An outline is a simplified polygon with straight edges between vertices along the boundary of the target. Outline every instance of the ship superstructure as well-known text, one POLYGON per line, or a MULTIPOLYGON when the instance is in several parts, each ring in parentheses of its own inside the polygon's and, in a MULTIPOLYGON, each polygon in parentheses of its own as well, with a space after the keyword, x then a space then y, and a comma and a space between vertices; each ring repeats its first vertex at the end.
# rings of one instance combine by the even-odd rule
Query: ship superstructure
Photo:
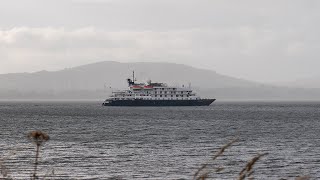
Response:
POLYGON ((154 83, 150 80, 146 83, 135 83, 134 71, 133 74, 133 79, 127 78, 128 86, 128 90, 118 91, 113 91, 111 96, 104 101, 103 105, 108 106, 199 106, 210 105, 216 99, 202 99, 198 96, 193 91, 190 87, 177 87, 169 86, 164 83, 154 83))

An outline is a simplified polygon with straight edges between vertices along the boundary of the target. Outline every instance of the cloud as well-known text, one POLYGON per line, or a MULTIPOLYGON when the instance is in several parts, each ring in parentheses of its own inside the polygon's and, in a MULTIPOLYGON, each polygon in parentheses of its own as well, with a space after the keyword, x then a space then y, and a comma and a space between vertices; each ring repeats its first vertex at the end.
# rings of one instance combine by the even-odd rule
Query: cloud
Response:
POLYGON ((310 68, 319 64, 314 60, 320 57, 316 54, 319 50, 319 39, 316 34, 306 34, 302 29, 287 29, 264 26, 260 27, 245 25, 247 26, 206 28, 199 28, 181 29, 166 31, 107 31, 101 28, 92 27, 76 28, 62 28, 48 27, 44 28, 18 27, 0 30, 0 73, 15 72, 36 71, 44 69, 49 70, 55 70, 87 63, 108 60, 113 60, 125 62, 138 61, 162 61, 188 64, 196 67, 212 69, 225 74, 241 77, 255 80, 272 80, 280 77, 287 79, 297 76, 297 72, 309 73, 310 68))

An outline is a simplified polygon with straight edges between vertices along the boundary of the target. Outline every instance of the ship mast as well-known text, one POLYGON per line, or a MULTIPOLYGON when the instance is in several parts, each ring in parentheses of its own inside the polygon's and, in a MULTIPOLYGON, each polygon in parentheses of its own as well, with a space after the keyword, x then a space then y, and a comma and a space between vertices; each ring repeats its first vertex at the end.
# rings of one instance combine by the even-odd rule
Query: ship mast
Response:
POLYGON ((128 84, 128 86, 134 85, 135 83, 135 75, 133 70, 133 76, 132 74, 133 78, 132 76, 133 79, 128 78, 127 80, 128 84))

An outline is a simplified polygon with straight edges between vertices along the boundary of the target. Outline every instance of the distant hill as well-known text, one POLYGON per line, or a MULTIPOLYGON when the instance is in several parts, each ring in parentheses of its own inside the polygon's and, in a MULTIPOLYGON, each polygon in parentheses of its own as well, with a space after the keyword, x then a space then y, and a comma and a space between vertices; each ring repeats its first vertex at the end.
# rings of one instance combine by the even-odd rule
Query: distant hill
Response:
POLYGON ((136 71, 136 77, 138 81, 145 81, 149 79, 153 81, 166 82, 170 84, 183 84, 187 85, 189 82, 196 87, 211 88, 236 87, 249 87, 256 86, 256 83, 217 74, 216 72, 208 70, 198 69, 188 66, 179 64, 167 63, 130 63, 108 62, 99 62, 101 63, 90 64, 54 72, 43 71, 34 73, 11 74, 1 75, 0 76, 1 89, 10 89, 33 90, 37 91, 42 90, 54 90, 58 91, 71 90, 91 90, 102 89, 106 84, 115 88, 122 88, 127 86, 126 81, 127 78, 132 76, 132 70, 136 71))
POLYGON ((281 97, 288 99, 296 98, 301 99, 310 99, 309 95, 312 94, 311 99, 315 97, 320 99, 320 92, 313 90, 293 89, 273 87, 245 80, 222 75, 210 70, 199 69, 180 64, 168 63, 148 63, 144 62, 136 63, 122 63, 109 61, 85 65, 53 72, 43 71, 32 73, 24 73, 6 74, 0 75, 0 99, 104 99, 112 89, 123 88, 127 88, 126 79, 132 76, 132 70, 135 70, 137 80, 144 82, 150 79, 154 82, 165 82, 170 85, 187 86, 190 82, 195 90, 201 93, 202 96, 226 99, 281 99, 281 97))
POLYGON ((281 83, 281 85, 293 88, 320 88, 320 77, 311 77, 309 78, 299 79, 295 81, 283 83, 281 83))
POLYGON ((256 86, 256 83, 217 74, 216 72, 208 70, 197 69, 189 66, 179 64, 167 63, 130 63, 108 62, 100 62, 62 70, 53 72, 43 71, 32 73, 26 73, 8 74, 0 75, 0 81, 1 85, 0 90, 8 90, 29 91, 40 92, 53 91, 57 92, 62 91, 73 91, 100 90, 106 87, 119 88, 127 88, 126 79, 132 76, 132 70, 135 70, 136 80, 144 82, 150 79, 155 82, 165 82, 172 85, 187 85, 192 82, 192 86, 203 88, 245 87, 249 87, 256 86))

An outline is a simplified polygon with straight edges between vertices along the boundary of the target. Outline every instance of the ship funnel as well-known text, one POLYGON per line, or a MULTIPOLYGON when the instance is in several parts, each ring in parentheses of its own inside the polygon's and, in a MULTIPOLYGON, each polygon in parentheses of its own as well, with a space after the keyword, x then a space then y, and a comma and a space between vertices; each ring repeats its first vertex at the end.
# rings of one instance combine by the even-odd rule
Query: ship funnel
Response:
POLYGON ((130 86, 134 84, 134 80, 133 82, 130 78, 127 79, 128 85, 129 86, 130 86))

